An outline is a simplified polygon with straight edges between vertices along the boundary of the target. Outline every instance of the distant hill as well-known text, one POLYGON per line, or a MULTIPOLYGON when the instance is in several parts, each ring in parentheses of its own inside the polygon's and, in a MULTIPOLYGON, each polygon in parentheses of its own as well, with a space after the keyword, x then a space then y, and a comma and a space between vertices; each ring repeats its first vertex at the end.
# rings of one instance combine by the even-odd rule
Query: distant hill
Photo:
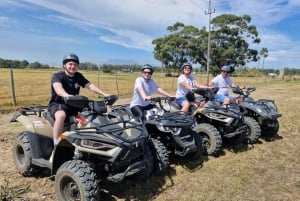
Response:
POLYGON ((138 62, 134 61, 135 60, 120 59, 111 59, 107 61, 106 60, 105 64, 118 65, 139 65, 138 62))

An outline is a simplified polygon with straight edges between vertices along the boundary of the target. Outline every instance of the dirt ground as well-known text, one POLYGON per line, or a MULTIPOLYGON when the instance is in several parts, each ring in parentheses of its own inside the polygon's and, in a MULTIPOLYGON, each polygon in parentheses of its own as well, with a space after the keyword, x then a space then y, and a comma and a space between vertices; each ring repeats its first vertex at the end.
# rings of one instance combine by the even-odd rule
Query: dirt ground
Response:
MULTIPOLYGON (((194 200, 193 195, 197 192, 197 196, 205 191, 211 194, 202 195, 203 199, 195 199, 198 200, 251 200, 271 201, 275 200, 292 201, 300 200, 300 154, 299 149, 300 147, 298 111, 300 105, 294 104, 295 111, 291 113, 285 113, 281 121, 280 136, 284 136, 273 142, 267 143, 263 141, 253 149, 242 153, 229 153, 219 158, 210 158, 204 165, 201 170, 190 172, 180 167, 176 169, 176 175, 162 185, 163 190, 152 196, 151 192, 144 192, 149 194, 148 199, 139 199, 142 190, 135 191, 131 188, 130 192, 134 198, 126 196, 122 196, 124 192, 120 192, 116 189, 111 189, 112 193, 103 192, 105 200, 113 201, 146 200, 164 201, 169 200, 194 200), (224 167, 229 164, 236 163, 233 168, 224 167), (239 179, 238 181, 229 178, 228 175, 233 176, 230 178, 239 179), (225 188, 228 194, 224 195, 225 188), (195 181, 196 178, 203 182, 195 181), (245 171, 248 171, 245 176, 245 171)), ((0 179, 1 191, 8 192, 15 196, 14 200, 47 201, 55 200, 54 184, 53 179, 46 177, 24 177, 18 174, 13 163, 11 149, 14 136, 20 132, 24 128, 17 123, 9 123, 13 114, 0 114, 0 179), (27 186, 30 190, 22 195, 18 198, 17 193, 26 189, 27 186)), ((151 187, 155 186, 160 180, 152 181, 145 184, 151 187)), ((286 102, 279 102, 279 106, 285 112, 286 102)), ((299 99, 295 97, 290 97, 291 101, 299 103, 299 99)), ((281 94, 286 98, 288 94, 281 94)))

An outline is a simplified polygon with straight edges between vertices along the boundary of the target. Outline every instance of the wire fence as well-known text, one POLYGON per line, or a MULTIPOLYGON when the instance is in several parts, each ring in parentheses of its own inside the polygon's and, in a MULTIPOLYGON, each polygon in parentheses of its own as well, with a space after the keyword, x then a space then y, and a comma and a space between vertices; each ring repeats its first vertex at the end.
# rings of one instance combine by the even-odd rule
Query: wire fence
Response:
MULTIPOLYGON (((0 93, 0 112, 4 112, 14 110, 20 107, 32 105, 47 105, 50 97, 51 89, 50 84, 52 75, 60 69, 37 70, 31 69, 0 69, 0 84, 1 88, 0 93)), ((121 98, 129 98, 132 96, 135 79, 140 76, 139 72, 130 73, 124 72, 115 72, 110 74, 94 71, 81 71, 82 74, 91 82, 96 85, 104 91, 111 94, 117 94, 121 98)), ((265 76, 263 77, 232 77, 233 80, 236 85, 245 86, 256 86, 278 82, 288 79, 294 79, 291 77, 275 77, 265 76)), ((177 87, 177 77, 167 77, 161 73, 154 73, 152 77, 158 84, 162 88, 174 95, 177 87)), ((206 84, 207 78, 207 74, 194 74, 194 76, 199 83, 206 84)), ((81 89, 81 94, 90 97, 98 97, 88 90, 81 89)), ((211 80, 213 76, 208 79, 211 80)))

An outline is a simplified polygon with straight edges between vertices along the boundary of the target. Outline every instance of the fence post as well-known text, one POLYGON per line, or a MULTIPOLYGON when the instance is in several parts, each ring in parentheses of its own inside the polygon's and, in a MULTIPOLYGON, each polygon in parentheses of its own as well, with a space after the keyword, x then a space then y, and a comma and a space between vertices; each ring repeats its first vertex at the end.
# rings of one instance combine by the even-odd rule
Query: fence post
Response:
POLYGON ((13 71, 14 70, 10 69, 10 77, 11 89, 12 103, 15 108, 16 105, 16 99, 15 95, 14 82, 13 71))

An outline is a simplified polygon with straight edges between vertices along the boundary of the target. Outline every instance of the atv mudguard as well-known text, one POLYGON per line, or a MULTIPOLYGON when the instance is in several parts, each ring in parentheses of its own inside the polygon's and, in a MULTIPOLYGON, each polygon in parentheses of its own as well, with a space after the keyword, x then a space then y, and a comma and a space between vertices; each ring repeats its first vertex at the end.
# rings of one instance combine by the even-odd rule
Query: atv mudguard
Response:
POLYGON ((33 133, 37 133, 37 134, 46 136, 52 138, 52 127, 50 123, 45 119, 41 117, 34 115, 23 115, 19 113, 19 115, 14 114, 14 119, 13 117, 12 121, 17 121, 21 123, 25 128, 26 131, 33 133))

